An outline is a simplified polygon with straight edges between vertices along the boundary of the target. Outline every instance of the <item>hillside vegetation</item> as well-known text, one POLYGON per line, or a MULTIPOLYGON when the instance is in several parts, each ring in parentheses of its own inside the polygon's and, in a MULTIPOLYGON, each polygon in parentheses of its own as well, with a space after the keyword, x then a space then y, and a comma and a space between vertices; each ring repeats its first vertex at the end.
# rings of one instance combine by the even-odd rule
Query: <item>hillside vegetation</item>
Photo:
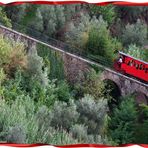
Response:
MULTIPOLYGON (((105 82, 101 81, 100 77, 102 73, 102 69, 91 68, 86 74, 79 72, 83 80, 79 79, 73 84, 67 83, 64 73, 64 64, 61 57, 54 51, 40 44, 37 45, 36 49, 27 51, 23 43, 14 41, 6 38, 0 35, 0 141, 5 141, 11 143, 44 143, 61 145, 79 143, 99 143, 111 145, 115 145, 129 143, 148 143, 148 109, 147 105, 141 104, 137 105, 135 94, 123 97, 119 96, 115 98, 112 94, 114 87, 105 82)), ((118 50, 123 50, 129 54, 147 61, 147 50, 143 48, 147 43, 147 7, 118 7, 110 5, 106 7, 90 5, 58 5, 56 6, 34 5, 25 4, 11 7, 0 7, 0 22, 6 26, 10 27, 35 37, 44 37, 45 41, 49 41, 51 37, 65 42, 78 50, 77 52, 84 53, 88 56, 97 58, 102 57, 109 62, 114 59, 118 50)))

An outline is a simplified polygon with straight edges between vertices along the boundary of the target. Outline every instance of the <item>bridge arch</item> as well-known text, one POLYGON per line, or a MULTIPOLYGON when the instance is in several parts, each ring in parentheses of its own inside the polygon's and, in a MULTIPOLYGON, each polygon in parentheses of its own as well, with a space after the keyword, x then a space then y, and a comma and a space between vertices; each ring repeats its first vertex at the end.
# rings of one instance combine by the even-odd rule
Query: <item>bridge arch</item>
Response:
POLYGON ((122 95, 121 92, 119 85, 117 83, 110 79, 104 79, 103 81, 105 85, 105 91, 106 89, 105 95, 107 95, 111 96, 111 99, 109 99, 109 107, 111 111, 115 106, 119 105, 119 104, 121 100, 120 99, 122 95))

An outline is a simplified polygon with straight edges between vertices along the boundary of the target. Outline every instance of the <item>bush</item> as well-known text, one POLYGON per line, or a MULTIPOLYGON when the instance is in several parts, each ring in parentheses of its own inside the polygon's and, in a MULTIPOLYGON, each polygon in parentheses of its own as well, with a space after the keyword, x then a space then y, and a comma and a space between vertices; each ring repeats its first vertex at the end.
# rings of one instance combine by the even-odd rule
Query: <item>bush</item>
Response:
POLYGON ((30 76, 35 80, 36 78, 36 81, 40 83, 43 87, 46 87, 48 84, 48 75, 47 70, 45 67, 43 71, 44 62, 42 57, 38 56, 36 51, 34 51, 29 53, 28 54, 28 59, 27 72, 29 75, 30 76))
POLYGON ((59 145, 74 144, 78 144, 78 140, 73 138, 73 136, 69 133, 64 130, 58 131, 60 130, 56 130, 52 132, 51 137, 49 137, 48 143, 50 144, 59 145))
POLYGON ((148 62, 148 50, 146 49, 144 49, 144 59, 143 57, 144 61, 148 62))
POLYGON ((25 138, 25 134, 29 134, 27 130, 27 128, 29 125, 30 127, 29 122, 32 122, 33 125, 33 120, 32 116, 34 111, 34 106, 32 102, 29 98, 23 96, 19 96, 18 99, 15 100, 12 105, 8 105, 5 101, 1 100, 0 111, 0 117, 1 127, 0 129, 2 134, 0 139, 6 141, 6 140, 16 142, 23 142, 27 139, 23 139, 25 138))
POLYGON ((0 70, 0 85, 1 87, 1 83, 5 80, 6 76, 2 68, 0 70))
POLYGON ((86 94, 90 94, 91 95, 96 99, 98 100, 99 99, 103 97, 104 97, 105 86, 103 82, 103 81, 100 80, 100 73, 96 74, 98 73, 94 72, 96 71, 92 69, 89 73, 85 73, 84 75, 84 79, 82 80, 78 80, 78 81, 75 85, 75 87, 74 85, 77 95, 77 96, 82 97, 86 94))
POLYGON ((105 134, 102 132, 104 132, 105 118, 107 114, 108 107, 107 106, 107 100, 103 99, 102 99, 95 101, 94 101, 93 97, 92 97, 88 95, 87 95, 81 100, 77 101, 77 109, 78 113, 80 113, 79 121, 82 125, 83 124, 88 127, 88 134, 92 134, 95 135, 99 134, 101 135, 105 134))
POLYGON ((28 84, 27 85, 29 86, 25 88, 26 93, 29 94, 32 99, 37 103, 41 105, 45 105, 49 107, 51 107, 51 104, 52 106, 57 99, 58 101, 57 92, 57 88, 54 81, 48 81, 48 85, 45 87, 44 87, 34 79, 33 78, 31 79, 25 78, 25 82, 27 82, 22 85, 28 84))
POLYGON ((77 140, 73 138, 70 134, 63 130, 56 130, 50 126, 50 119, 51 121, 50 113, 48 109, 44 107, 36 107, 34 103, 31 99, 26 96, 26 97, 23 98, 19 98, 14 101, 13 104, 9 105, 4 101, 0 99, 0 141, 5 141, 13 143, 40 143, 59 144, 64 144, 77 143, 77 140))
POLYGON ((124 30, 123 29, 122 40, 124 46, 127 46, 131 44, 134 44, 138 46, 143 46, 145 41, 147 40, 147 28, 146 24, 141 21, 140 22, 139 18, 135 24, 127 24, 124 30))
POLYGON ((70 133, 72 133, 72 135, 76 140, 77 138, 80 142, 84 141, 83 142, 87 143, 88 138, 87 135, 88 137, 87 132, 87 127, 86 127, 83 125, 76 124, 72 126, 70 130, 70 133))
POLYGON ((11 28, 12 27, 11 22, 10 18, 9 20, 8 17, 7 18, 6 13, 2 10, 4 9, 0 7, 0 22, 1 24, 6 26, 7 27, 11 28))
POLYGON ((111 120, 109 124, 109 132, 111 137, 117 144, 121 144, 132 143, 134 139, 134 132, 135 124, 137 121, 137 113, 135 103, 133 98, 129 96, 130 97, 125 97, 121 103, 119 107, 120 108, 115 108, 115 109, 112 116, 111 115, 111 120))
POLYGON ((104 7, 104 6, 93 5, 91 8, 91 10, 92 14, 96 16, 97 17, 101 15, 103 16, 104 20, 108 22, 108 24, 112 24, 116 16, 115 9, 116 8, 112 5, 108 5, 104 7))
POLYGON ((68 28, 65 34, 65 39, 67 40, 64 40, 72 46, 73 47, 77 49, 75 50, 80 50, 77 52, 82 52, 83 50, 85 51, 86 46, 88 39, 88 32, 90 25, 90 19, 89 15, 85 15, 82 13, 81 12, 79 23, 71 22, 68 26, 68 28), (79 49, 76 48, 81 48, 79 49))
POLYGON ((9 39, 6 39, 2 36, 0 36, 0 65, 4 70, 7 75, 7 77, 13 77, 15 72, 17 69, 18 68, 25 69, 27 64, 27 58, 26 53, 24 47, 25 46, 21 43, 16 42, 8 40, 9 39))
POLYGON ((112 38, 109 31, 107 22, 105 22, 101 15, 98 19, 96 17, 90 18, 90 16, 88 15, 81 14, 80 18, 79 23, 74 23, 72 22, 69 26, 66 33, 66 42, 70 44, 74 47, 73 52, 77 52, 87 54, 88 54, 89 57, 89 54, 98 55, 104 57, 105 57, 105 61, 107 59, 109 62, 112 61, 115 55, 114 56, 114 51, 117 50, 122 47, 120 42, 115 39, 112 38))
POLYGON ((3 92, 2 97, 7 101, 10 103, 16 99, 20 96, 22 96, 26 95, 24 90, 22 89, 21 85, 22 77, 20 71, 17 71, 15 75, 15 78, 14 79, 10 79, 6 80, 5 81, 3 84, 3 92))
POLYGON ((9 143, 16 143, 20 144, 21 143, 25 143, 26 137, 26 133, 25 133, 23 128, 22 130, 22 127, 17 125, 13 127, 10 127, 9 129, 6 137, 6 141, 9 143))
POLYGON ((85 143, 89 143, 93 144, 92 143, 96 144, 97 143, 101 144, 105 144, 109 142, 107 139, 108 138, 102 138, 101 135, 89 134, 87 133, 88 127, 84 126, 86 125, 79 124, 77 124, 73 126, 72 127, 70 130, 70 134, 71 132, 72 136, 78 140, 78 142, 85 143))
POLYGON ((148 131, 147 133, 148 125, 148 106, 143 104, 142 103, 139 107, 139 111, 138 116, 139 122, 137 122, 134 130, 134 142, 138 143, 141 144, 139 143, 147 144, 148 136, 148 131))
POLYGON ((70 93, 70 89, 68 84, 64 81, 59 81, 57 87, 57 93, 56 91, 59 102, 60 101, 70 102, 69 101, 69 99, 73 98, 72 97, 70 93))
POLYGON ((89 35, 87 45, 87 51, 90 53, 104 57, 108 61, 112 61, 115 57, 114 52, 122 47, 121 43, 118 42, 117 39, 112 38, 110 34, 110 32, 108 28, 108 24, 104 21, 102 17, 100 15, 99 19, 97 19, 94 17, 91 21, 91 26, 89 30, 89 35))
POLYGON ((127 51, 126 50, 127 54, 128 54, 136 58, 143 60, 145 60, 145 50, 141 48, 141 50, 139 46, 138 48, 135 44, 130 44, 132 45, 129 45, 127 51))
POLYGON ((64 78, 64 70, 63 61, 61 55, 56 51, 54 51, 48 47, 44 45, 38 44, 37 45, 37 52, 40 57, 42 57, 44 62, 44 66, 47 67, 48 71, 48 75, 50 79, 54 79, 63 80, 64 78))
POLYGON ((77 122, 79 115, 79 114, 76 110, 76 106, 72 100, 70 103, 71 104, 69 104, 62 102, 55 102, 55 103, 52 110, 53 117, 51 123, 52 126, 56 128, 62 128, 66 130, 69 130, 71 126, 77 122))

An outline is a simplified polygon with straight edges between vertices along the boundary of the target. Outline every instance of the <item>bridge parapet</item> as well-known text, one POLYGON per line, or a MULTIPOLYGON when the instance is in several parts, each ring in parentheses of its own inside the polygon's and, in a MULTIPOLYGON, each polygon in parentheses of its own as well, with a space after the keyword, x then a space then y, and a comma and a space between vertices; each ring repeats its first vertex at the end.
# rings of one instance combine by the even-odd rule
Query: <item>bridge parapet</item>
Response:
POLYGON ((141 82, 132 78, 130 78, 121 74, 119 74, 111 70, 107 71, 109 70, 105 70, 103 73, 102 78, 102 80, 110 80, 116 83, 117 85, 121 91, 121 95, 123 96, 137 92, 140 92, 144 94, 148 97, 148 85, 141 82))

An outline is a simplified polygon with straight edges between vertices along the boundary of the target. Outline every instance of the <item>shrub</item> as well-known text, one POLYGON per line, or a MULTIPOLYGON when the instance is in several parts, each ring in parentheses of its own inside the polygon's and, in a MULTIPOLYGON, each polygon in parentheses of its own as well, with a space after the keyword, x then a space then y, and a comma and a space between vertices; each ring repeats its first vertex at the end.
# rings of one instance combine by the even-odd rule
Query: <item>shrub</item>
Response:
POLYGON ((54 79, 63 80, 64 78, 64 70, 63 61, 61 55, 56 51, 54 51, 48 47, 40 44, 37 44, 37 52, 39 56, 43 58, 44 63, 44 67, 47 67, 48 73, 48 75, 50 79, 54 79))
POLYGON ((146 49, 144 49, 144 58, 143 58, 147 63, 148 61, 148 50, 146 49))
POLYGON ((100 79, 100 73, 97 74, 95 71, 96 70, 90 69, 92 70, 88 73, 86 73, 84 74, 84 78, 83 80, 79 80, 74 87, 75 87, 75 89, 78 97, 79 95, 79 97, 82 96, 83 98, 84 94, 88 94, 92 95, 95 99, 99 99, 103 97, 104 97, 105 86, 103 82, 100 79))
POLYGON ((32 116, 34 111, 34 107, 32 101, 28 98, 24 96, 20 96, 10 105, 5 102, 6 101, 1 100, 0 111, 0 115, 1 127, 0 129, 2 134, 0 139, 4 140, 5 141, 7 140, 13 142, 23 142, 26 140, 24 136, 29 134, 27 130, 27 129, 30 125, 29 124, 31 121, 33 125, 33 120, 32 116))
POLYGON ((70 133, 72 133, 72 135, 76 140, 77 138, 80 142, 84 141, 83 142, 87 143, 88 138, 87 135, 88 137, 87 132, 87 127, 86 127, 83 125, 76 124, 72 126, 70 130, 70 133))
POLYGON ((53 117, 51 123, 52 126, 56 128, 62 128, 66 130, 69 130, 71 126, 77 122, 79 115, 79 114, 76 110, 76 106, 72 100, 70 103, 71 104, 69 104, 62 102, 55 102, 55 103, 52 110, 53 117))
POLYGON ((6 77, 6 76, 2 68, 0 70, 0 87, 1 85, 1 84, 4 80, 6 77))
POLYGON ((58 101, 57 92, 57 88, 54 81, 48 81, 48 85, 45 87, 43 87, 40 83, 36 81, 36 78, 34 79, 35 78, 29 79, 28 78, 24 80, 26 80, 26 84, 29 86, 26 88, 27 93, 29 93, 29 94, 35 102, 39 103, 41 105, 47 105, 45 106, 51 107, 51 104, 52 106, 57 99, 58 101))
POLYGON ((106 125, 104 123, 106 114, 108 109, 107 108, 107 100, 103 99, 102 99, 95 101, 94 101, 93 97, 92 97, 88 95, 87 95, 81 100, 77 101, 77 109, 78 113, 80 113, 79 121, 82 125, 83 124, 88 127, 88 134, 92 134, 96 135, 98 134, 102 135, 103 134, 103 130, 101 129, 105 128, 102 126, 106 125))
POLYGON ((145 53, 144 49, 140 49, 140 47, 138 47, 134 44, 132 44, 128 46, 127 53, 128 54, 136 58, 143 60, 145 59, 145 56, 144 53, 145 55, 144 51, 145 53))
POLYGON ((107 5, 106 7, 102 6, 94 5, 91 7, 91 10, 92 14, 93 14, 98 17, 98 16, 102 15, 105 21, 106 21, 110 24, 112 24, 116 16, 115 9, 116 8, 112 5, 107 5))
POLYGON ((22 127, 15 125, 17 126, 11 127, 9 129, 6 137, 6 141, 9 143, 16 143, 20 144, 21 143, 25 143, 26 137, 26 133, 25 133, 23 128, 22 130, 22 127))
POLYGON ((39 56, 38 56, 36 51, 35 50, 29 53, 28 54, 28 59, 27 72, 29 75, 30 76, 35 80, 36 78, 36 81, 40 83, 43 87, 46 87, 48 84, 48 76, 46 67, 43 71, 44 61, 43 63, 43 58, 42 58, 39 56))
POLYGON ((88 56, 90 56, 89 54, 98 55, 106 58, 107 60, 112 61, 114 57, 114 50, 115 50, 122 47, 118 40, 117 39, 113 39, 110 34, 110 32, 108 28, 108 25, 101 16, 97 19, 96 17, 90 18, 90 16, 88 15, 81 14, 81 16, 79 22, 80 23, 74 23, 72 22, 69 26, 69 28, 66 33, 66 41, 74 47, 73 52, 76 52, 88 54, 88 56), (78 46, 78 50, 77 48, 78 46), (79 51, 76 51, 77 50, 79 51))
POLYGON ((124 30, 123 29, 122 40, 124 46, 127 46, 131 44, 136 44, 138 46, 143 46, 143 45, 147 38, 147 28, 146 24, 141 21, 140 22, 139 18, 135 24, 127 24, 124 30))
POLYGON ((7 74, 9 78, 10 77, 14 76, 14 74, 17 69, 18 68, 25 69, 27 64, 27 59, 24 47, 25 46, 21 43, 16 42, 8 40, 9 39, 6 39, 2 36, 0 36, 0 65, 4 70, 6 74, 7 74))
POLYGON ((90 29, 89 30, 89 35, 87 45, 87 51, 92 54, 97 55, 104 57, 108 61, 112 61, 114 58, 115 57, 114 52, 122 47, 121 43, 115 39, 111 37, 110 32, 108 28, 108 24, 104 21, 102 17, 100 15, 99 19, 93 18, 90 23, 91 25, 90 29))
POLYGON ((58 145, 73 144, 78 144, 78 140, 73 138, 73 136, 69 133, 64 130, 58 131, 60 130, 55 130, 54 133, 53 131, 51 135, 53 136, 49 137, 48 143, 51 144, 58 145))
POLYGON ((134 99, 129 96, 129 97, 124 98, 119 107, 120 108, 115 108, 115 109, 112 116, 111 115, 111 120, 109 124, 109 132, 111 137, 117 144, 121 144, 132 143, 134 139, 134 130, 137 117, 137 113, 135 105, 134 99))
POLYGON ((103 55, 105 54, 104 51, 105 53, 104 49, 108 48, 107 45, 108 47, 109 39, 109 30, 107 30, 107 26, 108 26, 106 22, 103 19, 101 15, 99 18, 100 19, 96 19, 94 16, 90 23, 91 25, 89 32, 89 36, 88 40, 87 45, 88 50, 90 50, 90 52, 98 54, 99 52, 99 55, 103 55))
POLYGON ((38 110, 35 115, 39 126, 40 127, 42 128, 43 127, 45 131, 49 128, 47 127, 50 127, 51 121, 53 117, 53 115, 49 110, 47 106, 39 106, 38 110))
POLYGON ((147 144, 148 134, 147 130, 148 128, 148 106, 143 104, 142 103, 139 107, 139 108, 138 112, 139 110, 138 116, 139 122, 137 122, 134 130, 134 142, 138 143, 141 144, 139 143, 147 144))
POLYGON ((39 107, 35 106, 34 101, 28 97, 27 96, 23 98, 19 98, 15 100, 14 100, 13 104, 7 104, 4 100, 0 100, 0 141, 5 141, 13 143, 41 143, 60 144, 64 144, 77 143, 78 141, 72 137, 72 135, 61 129, 62 130, 56 130, 50 126, 50 121, 51 119, 49 110, 45 107, 39 107))
POLYGON ((7 42, 1 34, 0 39, 0 65, 2 68, 2 65, 7 64, 10 62, 10 57, 12 49, 12 47, 10 43, 11 42, 7 40, 7 42))
POLYGON ((81 50, 79 51, 80 53, 82 49, 83 50, 85 50, 88 38, 88 32, 90 23, 90 19, 89 15, 85 15, 82 13, 81 12, 79 23, 71 22, 68 26, 67 32, 65 34, 66 42, 70 44, 72 46, 76 48, 81 48, 76 50, 81 50))
POLYGON ((1 24, 11 28, 12 27, 11 22, 11 21, 6 15, 6 14, 0 6, 0 23, 3 23, 1 24))
POLYGON ((56 94, 57 92, 57 97, 59 101, 63 101, 68 102, 70 98, 71 100, 72 97, 70 93, 70 89, 68 85, 65 81, 59 81, 57 86, 57 90, 56 94))

